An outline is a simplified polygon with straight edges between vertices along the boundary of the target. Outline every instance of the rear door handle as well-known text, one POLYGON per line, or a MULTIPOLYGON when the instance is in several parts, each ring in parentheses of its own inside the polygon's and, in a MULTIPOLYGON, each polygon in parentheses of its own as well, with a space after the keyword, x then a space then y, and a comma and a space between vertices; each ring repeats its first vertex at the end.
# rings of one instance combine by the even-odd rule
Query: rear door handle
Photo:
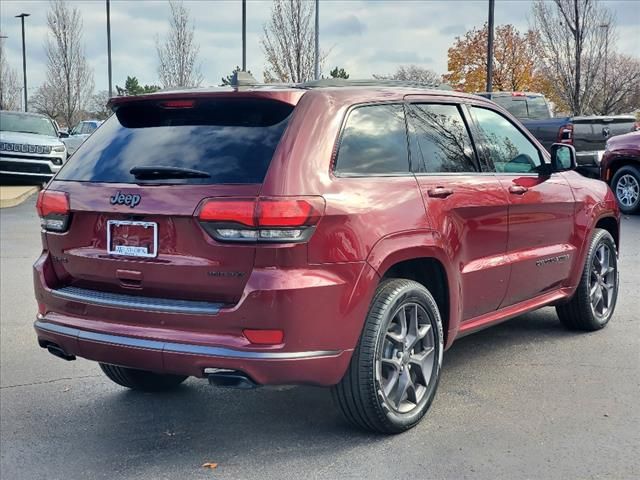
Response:
POLYGON ((513 194, 520 195, 522 195, 528 191, 528 188, 520 185, 511 185, 509 188, 509 192, 513 194))
POLYGON ((436 187, 428 190, 427 189, 427 193, 429 197, 436 198, 446 198, 454 193, 452 189, 443 187, 436 187))

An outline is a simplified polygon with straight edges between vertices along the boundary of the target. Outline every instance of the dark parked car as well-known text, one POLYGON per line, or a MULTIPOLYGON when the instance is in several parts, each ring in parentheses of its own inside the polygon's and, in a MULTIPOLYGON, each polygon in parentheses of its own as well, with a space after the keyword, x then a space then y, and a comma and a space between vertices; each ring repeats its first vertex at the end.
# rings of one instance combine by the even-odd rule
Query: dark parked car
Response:
POLYGON ((320 82, 295 86, 269 86, 179 91, 112 99, 114 114, 87 140, 40 195, 37 204, 43 230, 44 251, 33 267, 38 311, 35 327, 40 346, 69 361, 78 356, 97 361, 111 380, 130 389, 161 390, 175 387, 189 376, 207 377, 212 384, 240 387, 273 384, 311 384, 332 387, 335 400, 348 420, 362 428, 389 433, 401 432, 415 425, 430 407, 439 380, 444 352, 459 337, 542 307, 555 305, 561 321, 569 328, 593 331, 604 327, 613 316, 618 290, 619 210, 607 184, 576 174, 574 147, 554 144, 550 155, 518 121, 494 103, 477 96, 391 84, 378 85, 320 82))
POLYGON ((601 164, 601 179, 610 184, 618 201, 621 211, 628 214, 640 213, 640 131, 614 137, 608 140, 601 164))
POLYGON ((633 115, 597 116, 554 117, 544 96, 538 93, 522 92, 494 92, 478 94, 492 100, 506 109, 513 115, 549 150, 552 144, 557 142, 572 145, 576 148, 578 169, 582 174, 595 178, 599 178, 600 162, 605 149, 605 143, 608 138, 633 131, 635 127, 635 119, 633 115))

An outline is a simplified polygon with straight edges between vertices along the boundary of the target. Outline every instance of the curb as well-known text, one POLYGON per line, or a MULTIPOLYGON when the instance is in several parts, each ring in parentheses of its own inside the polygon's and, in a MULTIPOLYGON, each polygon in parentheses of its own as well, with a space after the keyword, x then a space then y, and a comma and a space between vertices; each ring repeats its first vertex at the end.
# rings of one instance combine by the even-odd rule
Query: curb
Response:
POLYGON ((37 186, 22 187, 6 186, 2 186, 0 195, 0 208, 7 208, 17 206, 25 201, 39 190, 37 186), (6 191, 12 189, 8 192, 6 191))

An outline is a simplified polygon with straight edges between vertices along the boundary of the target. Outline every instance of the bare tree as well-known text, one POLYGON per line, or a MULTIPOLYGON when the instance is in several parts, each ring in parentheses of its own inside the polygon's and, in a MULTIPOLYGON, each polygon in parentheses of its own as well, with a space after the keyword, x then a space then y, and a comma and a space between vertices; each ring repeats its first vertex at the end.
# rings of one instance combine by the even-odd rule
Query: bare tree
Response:
POLYGON ((169 4, 171 12, 170 23, 170 30, 166 38, 162 42, 156 37, 156 48, 159 62, 158 71, 160 82, 164 88, 189 87, 196 87, 202 83, 203 77, 198 63, 199 45, 194 42, 195 25, 190 20, 189 12, 180 0, 170 0, 169 4))
POLYGON ((554 0, 550 2, 536 0, 532 6, 533 26, 539 36, 541 67, 547 77, 551 78, 557 94, 569 107, 575 116, 588 112, 596 91, 594 87, 599 73, 603 66, 607 40, 612 44, 615 36, 613 16, 607 8, 601 6, 597 0, 554 0))
POLYGON ((94 118, 100 120, 105 120, 112 114, 111 109, 107 105, 109 98, 109 94, 108 90, 103 90, 95 93, 92 97, 91 101, 88 106, 88 113, 94 118))
MULTIPOLYGON (((261 43, 266 59, 267 65, 264 72, 264 82, 291 82, 296 83, 308 81, 314 79, 315 52, 314 43, 314 26, 313 17, 315 10, 314 2, 301 0, 274 0, 269 22, 264 25, 261 43)), ((321 68, 327 54, 321 53, 319 61, 321 68)))
MULTIPOLYGON (((61 120, 64 118, 65 106, 65 91, 63 86, 57 86, 47 82, 41 85, 29 99, 29 110, 44 114, 54 119, 61 120)), ((66 125, 69 127, 74 123, 70 123, 66 125)))
POLYGON ((595 92, 590 108, 593 113, 601 115, 627 113, 640 109, 640 58, 619 54, 611 54, 608 60, 608 70, 606 80, 604 74, 604 70, 600 71, 596 79, 594 88, 595 92))
POLYGON ((68 127, 77 122, 91 97, 94 87, 93 72, 87 61, 83 44, 83 28, 81 15, 77 7, 72 8, 63 0, 52 0, 50 4, 50 10, 47 15, 47 23, 50 31, 45 44, 45 49, 47 57, 47 79, 44 87, 47 92, 56 92, 61 95, 62 109, 59 116, 61 121, 68 127))
POLYGON ((6 59, 6 55, 4 49, 4 39, 0 39, 0 109, 5 110, 19 110, 21 103, 20 95, 21 93, 21 89, 16 71, 10 67, 6 59))
POLYGON ((435 71, 421 67, 417 65, 400 65, 397 69, 395 73, 386 75, 374 74, 373 77, 380 80, 399 80, 411 82, 430 84, 440 84, 442 81, 442 76, 436 73, 435 71))

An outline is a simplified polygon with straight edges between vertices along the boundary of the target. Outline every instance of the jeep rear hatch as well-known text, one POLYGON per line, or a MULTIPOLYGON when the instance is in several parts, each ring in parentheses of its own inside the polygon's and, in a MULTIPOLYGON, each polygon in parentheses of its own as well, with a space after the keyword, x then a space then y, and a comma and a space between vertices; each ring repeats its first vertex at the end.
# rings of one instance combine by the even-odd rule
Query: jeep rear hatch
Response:
POLYGON ((201 300, 229 303, 238 302, 254 263, 256 244, 249 242, 235 243, 216 240, 198 217, 201 207, 215 199, 250 201, 257 198, 272 157, 287 126, 294 104, 271 98, 257 98, 236 94, 191 98, 162 97, 116 103, 115 112, 77 151, 42 195, 40 207, 43 224, 52 231, 46 237, 59 286, 72 286, 82 289, 168 299, 201 300), (54 192, 63 192, 68 199, 68 212, 64 213, 64 198, 54 192), (62 233, 54 231, 58 226, 67 230, 62 233))

